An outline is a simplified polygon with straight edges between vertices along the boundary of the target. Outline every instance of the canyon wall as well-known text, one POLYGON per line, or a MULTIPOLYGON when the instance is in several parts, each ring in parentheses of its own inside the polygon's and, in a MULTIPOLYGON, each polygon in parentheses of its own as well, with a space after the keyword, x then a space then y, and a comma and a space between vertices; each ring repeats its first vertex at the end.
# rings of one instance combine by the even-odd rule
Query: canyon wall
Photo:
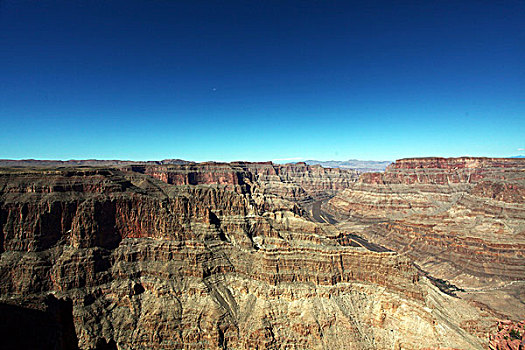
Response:
POLYGON ((325 168, 315 165, 310 166, 302 163, 278 165, 271 162, 250 163, 246 162, 218 163, 210 162, 208 163, 190 164, 163 166, 135 166, 130 169, 150 175, 166 183, 176 185, 187 185, 210 184, 225 185, 232 189, 237 185, 245 186, 244 191, 250 191, 252 187, 265 197, 278 197, 293 201, 304 203, 331 197, 357 180, 358 172, 351 170, 325 168))
POLYGON ((517 159, 464 157, 460 158, 422 158, 402 159, 389 166, 385 173, 372 173, 362 174, 359 180, 330 200, 324 208, 340 219, 339 228, 345 232, 358 234, 375 243, 409 256, 425 271, 437 278, 449 281, 460 289, 463 297, 474 300, 500 313, 502 317, 510 317, 517 320, 525 316, 525 160, 517 159))
POLYGON ((47 314, 42 319, 57 319, 58 332, 45 341, 57 344, 76 341, 81 349, 111 348, 128 349, 247 349, 371 349, 386 348, 409 349, 451 347, 462 349, 480 349, 488 343, 488 335, 496 325, 495 313, 480 308, 467 301, 441 292, 404 254, 370 249, 356 243, 333 225, 313 222, 303 203, 330 198, 356 182, 356 172, 302 165, 276 166, 270 163, 207 163, 199 166, 192 164, 125 164, 113 167, 0 168, 0 303, 8 309, 41 310, 47 314), (49 298, 72 306, 57 314, 47 305, 49 298), (68 333, 69 318, 73 320, 75 334, 68 333))

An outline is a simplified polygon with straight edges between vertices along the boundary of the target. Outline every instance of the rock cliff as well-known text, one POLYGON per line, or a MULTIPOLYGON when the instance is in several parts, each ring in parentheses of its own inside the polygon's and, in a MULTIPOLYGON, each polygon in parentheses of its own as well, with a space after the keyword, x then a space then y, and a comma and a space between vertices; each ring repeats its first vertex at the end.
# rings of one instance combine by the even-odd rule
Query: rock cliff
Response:
POLYGON ((297 202, 306 203, 317 200, 331 197, 357 180, 358 176, 357 171, 326 168, 314 165, 310 166, 303 163, 278 165, 270 162, 252 163, 244 162, 222 163, 211 162, 207 163, 161 166, 135 166, 130 169, 150 175, 168 184, 181 185, 192 185, 205 184, 228 185, 232 189, 237 185, 244 186, 243 191, 250 191, 250 187, 257 187, 257 191, 264 196, 277 197, 297 202))
POLYGON ((0 301, 8 309, 27 308, 52 313, 35 321, 56 320, 58 331, 45 338, 49 345, 75 341, 81 349, 109 348, 130 349, 252 349, 379 349, 384 348, 409 349, 449 347, 464 349, 480 349, 488 343, 488 333, 495 328, 495 313, 483 310, 469 302, 443 293, 415 266, 407 256, 361 244, 333 225, 314 222, 306 209, 309 202, 326 200, 354 184, 355 172, 299 164, 277 166, 270 163, 207 163, 203 164, 121 164, 109 167, 44 167, 4 168, 0 170, 0 301), (50 297, 72 306, 57 313, 45 306, 50 297), (71 335, 69 320, 73 320, 75 335, 71 335))

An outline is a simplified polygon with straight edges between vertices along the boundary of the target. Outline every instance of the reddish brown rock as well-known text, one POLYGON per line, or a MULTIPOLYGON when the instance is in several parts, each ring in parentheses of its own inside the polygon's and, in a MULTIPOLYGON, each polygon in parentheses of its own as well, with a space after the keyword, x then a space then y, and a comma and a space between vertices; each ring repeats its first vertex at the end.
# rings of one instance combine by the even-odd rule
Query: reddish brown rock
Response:
POLYGON ((243 162, 223 163, 209 163, 150 166, 134 166, 130 169, 150 175, 168 184, 181 185, 192 185, 207 184, 224 185, 231 189, 235 189, 237 185, 243 187, 245 191, 249 191, 250 187, 256 187, 261 194, 278 196, 285 199, 303 202, 328 198, 357 180, 357 172, 350 170, 324 168, 320 166, 309 166, 304 163, 277 165, 270 162, 252 163, 243 162))
POLYGON ((498 326, 497 333, 490 335, 489 342, 489 348, 493 350, 505 350, 509 349, 514 350, 521 350, 525 349, 525 321, 515 322, 508 320, 498 320, 498 326))

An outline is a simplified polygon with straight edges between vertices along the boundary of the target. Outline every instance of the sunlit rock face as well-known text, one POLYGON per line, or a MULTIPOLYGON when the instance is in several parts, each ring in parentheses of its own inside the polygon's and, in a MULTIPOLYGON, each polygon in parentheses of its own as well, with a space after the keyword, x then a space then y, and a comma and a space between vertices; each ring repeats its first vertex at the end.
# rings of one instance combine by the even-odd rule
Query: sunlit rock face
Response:
POLYGON ((341 218, 340 229, 349 232, 356 232, 372 241, 409 256, 424 270, 439 278, 447 280, 464 290, 461 294, 464 298, 471 299, 497 312, 503 317, 518 319, 525 315, 525 288, 525 164, 524 159, 474 158, 416 158, 399 160, 387 168, 386 172, 363 174, 359 180, 330 200, 326 208, 341 218))
MULTIPOLYGON (((68 334, 67 341, 76 341, 81 349, 107 348, 134 349, 286 349, 404 349, 437 348, 482 349, 488 342, 488 334, 495 330, 497 313, 464 299, 443 293, 412 262, 410 256, 361 244, 346 236, 347 230, 327 223, 316 223, 309 211, 311 202, 322 202, 339 217, 352 218, 351 191, 363 202, 358 220, 345 222, 355 228, 364 227, 379 230, 394 230, 385 226, 396 222, 411 223, 405 219, 417 211, 421 218, 437 214, 441 208, 434 201, 455 197, 467 202, 468 197, 485 198, 472 194, 477 183, 463 182, 457 188, 446 185, 420 194, 417 209, 407 208, 402 196, 385 204, 381 191, 395 192, 383 184, 368 183, 364 177, 358 183, 356 172, 314 166, 240 163, 171 164, 121 164, 108 167, 2 168, 0 174, 0 302, 11 307, 26 307, 43 310, 50 295, 72 306, 62 319, 73 320, 75 335, 68 334), (378 208, 387 205, 398 218, 389 222, 378 208), (377 207, 365 203, 370 196, 378 196, 377 207)), ((507 254, 497 251, 503 257, 500 266, 508 266, 504 277, 510 280, 522 269, 507 254)), ((498 179, 494 188, 479 191, 488 195, 501 192, 498 179)), ((516 171, 509 171, 507 179, 517 186, 516 171)), ((53 342, 63 344, 63 333, 58 332, 53 342)))
POLYGON ((180 185, 190 185, 207 184, 226 185, 230 189, 234 190, 236 185, 243 186, 245 191, 249 191, 252 187, 262 194, 268 197, 279 197, 293 201, 306 202, 331 197, 357 180, 358 176, 357 171, 326 168, 316 165, 310 166, 303 163, 278 165, 270 162, 251 163, 245 162, 221 163, 211 163, 188 164, 165 166, 154 166, 132 167, 134 171, 141 171, 169 184, 180 185))

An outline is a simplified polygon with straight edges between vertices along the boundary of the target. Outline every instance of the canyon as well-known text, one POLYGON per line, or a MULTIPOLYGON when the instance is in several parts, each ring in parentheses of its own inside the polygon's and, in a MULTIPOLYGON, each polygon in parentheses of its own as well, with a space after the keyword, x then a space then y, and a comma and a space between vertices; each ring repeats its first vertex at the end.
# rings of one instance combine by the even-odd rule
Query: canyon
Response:
POLYGON ((1 329, 8 348, 18 348, 29 341, 22 329, 29 329, 44 348, 127 349, 483 349, 496 339, 503 318, 515 323, 525 318, 525 159, 466 158, 406 158, 389 165, 384 173, 368 173, 301 163, 277 165, 270 162, 195 163, 178 160, 154 162, 106 161, 0 161, 0 295, 1 329))
POLYGON ((523 159, 468 158, 451 159, 437 158, 399 160, 392 165, 383 173, 364 173, 357 182, 334 197, 325 205, 328 211, 340 216, 338 227, 346 232, 357 233, 370 241, 409 256, 424 271, 434 277, 449 282, 457 294, 495 312, 500 313, 501 317, 522 318, 525 314, 524 304, 525 298, 524 278, 525 274, 525 173, 523 159))

